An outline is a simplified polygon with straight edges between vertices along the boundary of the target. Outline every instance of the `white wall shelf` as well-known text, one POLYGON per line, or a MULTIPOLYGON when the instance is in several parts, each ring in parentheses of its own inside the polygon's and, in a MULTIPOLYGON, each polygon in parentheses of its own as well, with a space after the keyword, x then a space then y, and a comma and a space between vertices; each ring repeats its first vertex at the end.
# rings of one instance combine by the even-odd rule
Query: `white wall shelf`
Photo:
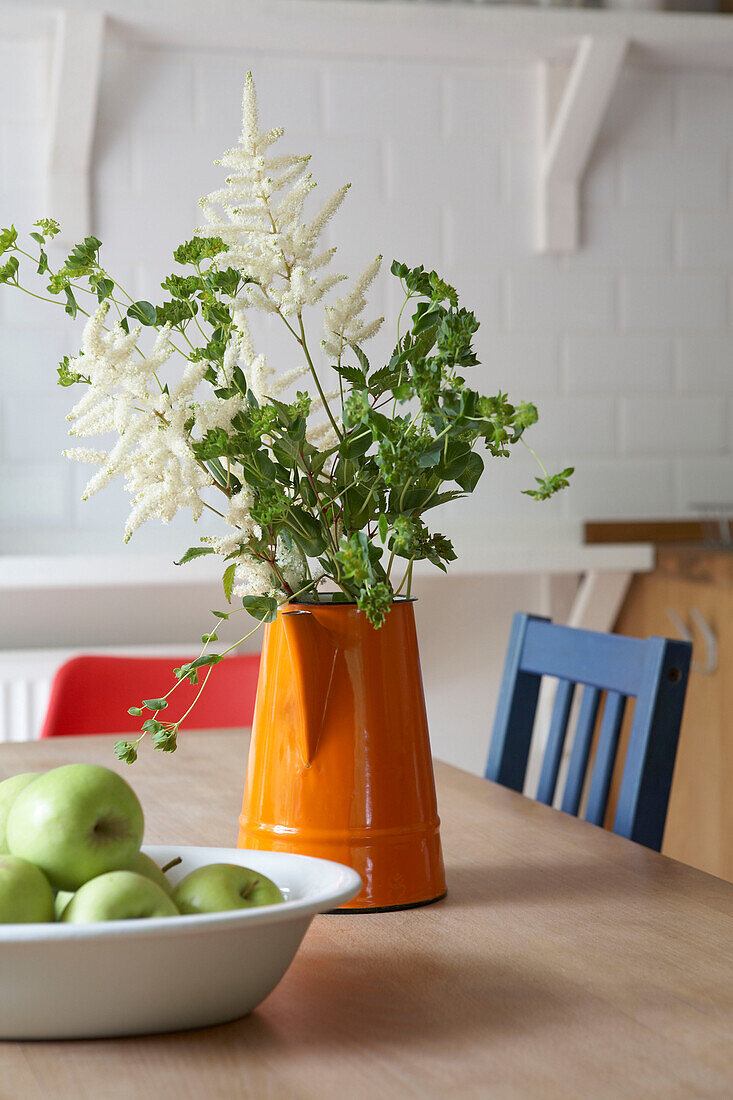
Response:
POLYGON ((733 69, 733 18, 710 14, 515 7, 502 4, 419 4, 387 0, 209 0, 203 9, 198 0, 68 0, 54 5, 47 0, 4 0, 0 5, 0 36, 25 37, 53 33, 55 16, 59 10, 107 15, 112 32, 140 45, 209 49, 247 49, 253 52, 310 53, 325 56, 377 57, 419 60, 450 60, 461 63, 552 61, 572 61, 581 38, 609 36, 628 40, 630 62, 670 67, 733 69))
POLYGON ((542 10, 478 4, 422 4, 368 0, 208 0, 204 13, 198 0, 66 0, 55 6, 44 0, 0 4, 0 37, 46 37, 55 42, 48 166, 49 209, 65 225, 67 236, 76 240, 90 231, 89 171, 104 34, 138 45, 291 54, 463 63, 541 63, 546 126, 537 191, 537 246, 540 251, 568 252, 578 248, 579 192, 586 166, 624 61, 656 66, 733 69, 733 19, 715 15, 563 9, 542 10))

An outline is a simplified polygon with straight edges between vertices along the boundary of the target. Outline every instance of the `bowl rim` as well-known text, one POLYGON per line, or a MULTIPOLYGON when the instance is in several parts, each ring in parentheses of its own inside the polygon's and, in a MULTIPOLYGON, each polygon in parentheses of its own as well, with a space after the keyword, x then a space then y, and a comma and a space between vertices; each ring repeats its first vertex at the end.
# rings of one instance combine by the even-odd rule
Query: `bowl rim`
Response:
POLYGON ((135 938, 156 937, 162 933, 173 936, 207 932, 219 929, 280 923, 312 917, 350 900, 358 894, 362 886, 361 876, 352 868, 329 860, 293 853, 276 852, 257 849, 228 848, 186 845, 145 845, 140 850, 154 858, 157 852, 215 853, 219 856, 210 862, 220 862, 224 854, 241 856, 245 851, 257 856, 285 857, 306 864, 317 864, 333 873, 334 882, 330 889, 324 888, 306 898, 295 899, 276 904, 240 910, 229 910, 213 913, 103 921, 84 924, 75 924, 52 921, 0 924, 0 947, 16 943, 64 942, 81 940, 103 940, 111 938, 135 938), (336 888, 336 871, 345 876, 345 881, 336 888))

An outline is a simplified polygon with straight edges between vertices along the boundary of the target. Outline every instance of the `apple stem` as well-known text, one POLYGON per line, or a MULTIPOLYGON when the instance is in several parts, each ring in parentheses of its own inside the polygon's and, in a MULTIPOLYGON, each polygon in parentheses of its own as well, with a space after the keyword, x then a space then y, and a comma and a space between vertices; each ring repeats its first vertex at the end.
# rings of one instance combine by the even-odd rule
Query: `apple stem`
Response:
POLYGON ((248 898, 252 891, 259 883, 260 879, 255 879, 241 892, 241 896, 243 900, 248 898))
POLYGON ((161 869, 163 873, 167 873, 166 872, 182 862, 182 857, 178 856, 171 860, 164 866, 161 869))

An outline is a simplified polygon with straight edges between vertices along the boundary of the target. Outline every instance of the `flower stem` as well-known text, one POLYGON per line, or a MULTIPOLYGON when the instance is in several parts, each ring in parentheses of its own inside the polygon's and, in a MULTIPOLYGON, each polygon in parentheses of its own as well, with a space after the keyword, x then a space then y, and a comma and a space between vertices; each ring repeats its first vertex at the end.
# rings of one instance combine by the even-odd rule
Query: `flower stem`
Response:
POLYGON ((329 406, 307 346, 306 338, 302 314, 298 313, 298 318, 300 333, 299 341, 303 349, 308 365, 329 419, 339 440, 343 440, 343 434, 340 430, 329 406))

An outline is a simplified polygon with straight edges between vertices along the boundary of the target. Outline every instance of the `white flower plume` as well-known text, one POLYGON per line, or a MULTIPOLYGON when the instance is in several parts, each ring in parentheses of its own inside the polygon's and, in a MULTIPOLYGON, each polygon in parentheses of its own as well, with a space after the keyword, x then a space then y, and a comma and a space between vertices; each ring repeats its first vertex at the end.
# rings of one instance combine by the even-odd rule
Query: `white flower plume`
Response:
POLYGON ((382 255, 375 258, 355 282, 349 294, 337 300, 334 306, 325 306, 325 338, 322 344, 326 352, 340 360, 347 344, 360 344, 377 333, 383 322, 383 318, 368 322, 363 321, 362 314, 367 304, 366 294, 377 275, 381 265, 382 255))
MULTIPOLYGON (((221 238, 229 248, 221 259, 254 281, 246 284, 239 303, 242 314, 248 307, 279 314, 295 328, 304 309, 320 302, 345 276, 328 270, 337 249, 320 247, 321 234, 344 200, 350 185, 341 186, 326 202, 312 221, 305 220, 303 211, 306 198, 316 185, 308 169, 310 156, 268 156, 268 150, 284 134, 281 128, 260 132, 253 74, 248 73, 244 85, 241 135, 238 147, 226 152, 220 162, 230 170, 223 187, 201 200, 207 224, 196 231, 201 235, 221 238)), ((378 273, 381 257, 377 258, 356 281, 351 292, 331 306, 325 306, 326 354, 339 355, 346 343, 364 341, 377 332, 382 320, 367 322, 361 317, 366 305, 366 292, 378 273)), ((283 392, 266 362, 255 354, 250 342, 247 360, 250 371, 249 380, 258 399, 283 392)), ((244 319, 236 318, 239 329, 245 329, 244 319)))
POLYGON ((109 451, 72 448, 65 452, 70 459, 101 464, 82 492, 86 500, 116 477, 123 477, 134 502, 125 530, 126 541, 145 520, 156 517, 168 523, 181 508, 191 506, 195 518, 199 518, 204 504, 198 492, 211 482, 194 458, 182 424, 190 416, 191 398, 206 369, 206 363, 188 364, 178 385, 169 392, 163 391, 155 376, 172 354, 167 326, 160 331, 151 354, 145 357, 136 349, 140 329, 125 332, 119 324, 108 330, 104 325, 109 306, 104 302, 90 318, 85 327, 81 354, 69 366, 89 376, 90 386, 67 418, 71 423, 69 434, 76 437, 94 436, 115 430, 119 438, 109 451))
POLYGON ((374 260, 343 296, 329 304, 325 297, 347 277, 331 269, 336 249, 323 244, 322 235, 348 193, 348 183, 331 195, 314 216, 305 210, 315 183, 309 170, 310 156, 277 155, 272 148, 284 134, 282 128, 260 130, 253 76, 246 74, 239 145, 225 153, 219 162, 228 169, 224 186, 200 201, 206 223, 197 234, 222 240, 227 249, 212 260, 212 267, 233 268, 246 280, 229 306, 232 321, 222 359, 217 360, 215 381, 208 358, 187 357, 178 382, 162 386, 157 374, 174 353, 168 325, 162 327, 149 354, 139 350, 140 329, 130 331, 107 320, 108 304, 101 305, 85 326, 82 353, 69 364, 70 371, 89 378, 90 386, 69 415, 71 436, 85 438, 113 431, 119 437, 109 450, 80 446, 64 452, 71 458, 98 466, 82 494, 87 498, 119 476, 134 499, 125 530, 126 541, 148 518, 170 521, 179 510, 190 507, 195 519, 200 518, 208 491, 226 492, 226 505, 217 497, 226 530, 204 540, 235 568, 233 592, 242 597, 299 590, 308 571, 302 552, 274 532, 268 545, 253 517, 259 496, 247 483, 246 468, 235 457, 227 458, 226 485, 214 461, 197 459, 193 448, 211 432, 229 432, 246 405, 233 381, 241 370, 258 407, 277 397, 289 401, 295 388, 311 397, 306 433, 308 442, 323 452, 336 447, 341 430, 341 391, 322 384, 317 372, 329 370, 349 344, 360 344, 376 332, 382 320, 365 320, 366 294, 379 270, 381 256, 374 260), (255 346, 248 322, 250 308, 274 314, 292 333, 295 359, 280 362, 276 371, 255 346), (321 364, 317 348, 308 348, 304 315, 314 305, 325 309, 321 364), (237 491, 229 492, 230 475, 237 491))
POLYGON ((274 312, 279 311, 286 317, 297 315, 306 306, 317 303, 344 276, 323 272, 334 251, 316 254, 319 236, 346 196, 348 185, 341 188, 329 199, 313 222, 303 222, 303 209, 307 196, 316 185, 307 169, 311 157, 292 155, 269 157, 266 150, 284 134, 281 128, 260 132, 253 74, 247 73, 243 96, 242 129, 239 146, 226 152, 219 162, 230 170, 223 187, 201 200, 207 224, 196 231, 201 235, 221 238, 227 245, 226 263, 256 281, 245 288, 242 304, 274 312))

